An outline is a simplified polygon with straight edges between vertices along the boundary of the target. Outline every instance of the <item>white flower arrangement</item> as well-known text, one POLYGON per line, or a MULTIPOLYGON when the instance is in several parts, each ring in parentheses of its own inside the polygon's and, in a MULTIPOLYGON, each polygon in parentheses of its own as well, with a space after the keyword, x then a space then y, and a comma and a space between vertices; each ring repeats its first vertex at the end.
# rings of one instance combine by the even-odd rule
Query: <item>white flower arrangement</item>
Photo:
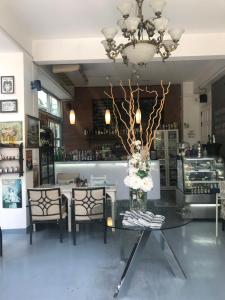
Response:
POLYGON ((134 152, 131 156, 128 163, 129 165, 129 171, 128 176, 125 177, 124 181, 125 185, 135 190, 142 190, 145 192, 150 191, 153 187, 153 183, 152 178, 150 174, 150 166, 148 158, 148 155, 146 158, 146 154, 144 150, 141 146, 141 141, 138 140, 134 142, 134 152))

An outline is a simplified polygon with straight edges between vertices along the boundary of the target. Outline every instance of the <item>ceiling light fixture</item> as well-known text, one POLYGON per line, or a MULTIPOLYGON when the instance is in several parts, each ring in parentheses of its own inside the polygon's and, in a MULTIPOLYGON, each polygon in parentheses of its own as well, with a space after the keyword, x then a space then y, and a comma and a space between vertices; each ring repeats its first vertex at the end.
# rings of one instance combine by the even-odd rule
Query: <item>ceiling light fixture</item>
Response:
POLYGON ((136 124, 141 124, 141 112, 140 108, 138 108, 135 115, 136 124))
MULTIPOLYGON (((111 114, 108 103, 108 99, 107 98, 107 102, 106 107, 107 105, 105 112, 105 123, 106 125, 110 125, 111 121, 111 114)), ((110 76, 106 76, 106 80, 109 84, 110 80, 110 76)))
POLYGON ((105 121, 106 125, 110 125, 111 120, 111 116, 110 111, 109 109, 106 109, 105 114, 105 121))
POLYGON ((69 120, 71 125, 75 125, 76 117, 75 118, 75 113, 74 109, 71 109, 69 113, 69 120))
POLYGON ((154 18, 144 20, 142 9, 144 0, 124 0, 117 8, 121 13, 123 18, 117 21, 117 23, 121 30, 123 37, 128 39, 127 43, 122 43, 117 46, 116 42, 114 39, 118 31, 116 27, 111 27, 103 28, 102 32, 105 38, 102 43, 106 51, 107 56, 111 59, 115 61, 116 58, 120 53, 125 64, 131 63, 142 66, 150 62, 155 54, 159 54, 164 62, 177 47, 182 34, 185 30, 181 29, 169 29, 168 32, 171 38, 172 39, 163 39, 168 26, 168 19, 162 16, 162 12, 167 2, 163 0, 150 0, 149 3, 154 13, 154 18))

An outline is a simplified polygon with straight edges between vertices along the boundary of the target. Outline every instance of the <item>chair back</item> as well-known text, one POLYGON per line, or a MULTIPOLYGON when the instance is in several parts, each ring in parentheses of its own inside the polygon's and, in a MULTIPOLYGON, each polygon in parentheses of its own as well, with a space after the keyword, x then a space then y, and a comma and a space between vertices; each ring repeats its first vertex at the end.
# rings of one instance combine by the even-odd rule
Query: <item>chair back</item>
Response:
POLYGON ((72 213, 76 220, 85 220, 104 219, 105 217, 105 189, 106 188, 103 187, 99 188, 73 188, 72 191, 72 213))
POLYGON ((36 188, 34 189, 29 189, 27 190, 28 196, 28 200, 29 204, 30 214, 33 220, 41 220, 44 218, 57 219, 62 217, 61 206, 61 193, 59 188, 46 188, 44 189, 36 188))
POLYGON ((90 177, 90 185, 93 186, 104 186, 106 183, 106 175, 97 177, 92 175, 90 177))
POLYGON ((80 174, 78 173, 58 173, 57 176, 57 183, 60 184, 66 184, 75 183, 77 177, 80 177, 80 174))

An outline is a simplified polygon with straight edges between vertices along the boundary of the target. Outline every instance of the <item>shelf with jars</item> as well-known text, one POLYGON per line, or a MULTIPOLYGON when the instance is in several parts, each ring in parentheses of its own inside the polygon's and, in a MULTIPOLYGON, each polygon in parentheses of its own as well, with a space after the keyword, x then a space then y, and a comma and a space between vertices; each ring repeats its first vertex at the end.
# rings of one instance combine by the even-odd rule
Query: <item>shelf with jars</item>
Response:
POLYGON ((20 177, 23 176, 24 171, 23 170, 23 143, 19 144, 1 144, 0 147, 0 175, 11 174, 18 174, 20 177))
POLYGON ((55 161, 107 161, 118 160, 122 160, 127 158, 125 151, 119 143, 115 143, 115 141, 112 143, 107 143, 105 142, 100 144, 95 141, 92 145, 91 149, 86 150, 82 149, 75 149, 69 152, 65 153, 62 149, 57 151, 55 158, 55 161))

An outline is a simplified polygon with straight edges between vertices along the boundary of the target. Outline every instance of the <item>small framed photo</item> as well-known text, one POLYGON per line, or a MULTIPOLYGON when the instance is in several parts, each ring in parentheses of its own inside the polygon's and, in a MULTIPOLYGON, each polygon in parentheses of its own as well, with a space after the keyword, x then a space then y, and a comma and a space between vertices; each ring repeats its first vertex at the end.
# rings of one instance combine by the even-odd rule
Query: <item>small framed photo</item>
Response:
POLYGON ((1 93, 4 94, 14 94, 14 76, 1 76, 1 93))
POLYGON ((13 113, 18 111, 18 109, 17 100, 15 99, 11 100, 0 100, 0 113, 13 113))

